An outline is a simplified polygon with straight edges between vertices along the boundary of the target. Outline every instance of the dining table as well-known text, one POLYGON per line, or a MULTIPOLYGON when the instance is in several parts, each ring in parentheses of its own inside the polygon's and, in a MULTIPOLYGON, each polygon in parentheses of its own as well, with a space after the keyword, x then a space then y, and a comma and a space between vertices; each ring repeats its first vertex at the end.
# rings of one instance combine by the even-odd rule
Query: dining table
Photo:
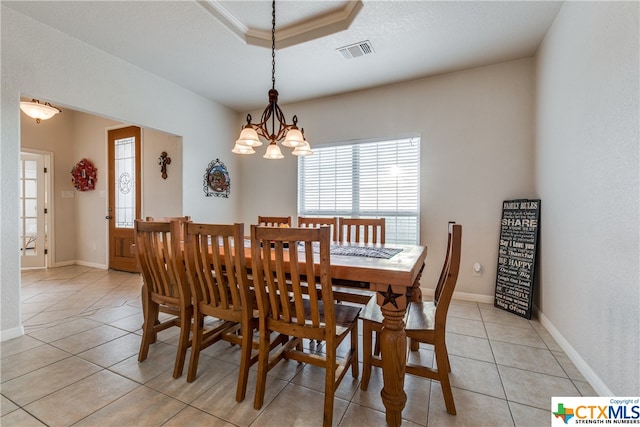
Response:
MULTIPOLYGON (((331 276, 333 281, 341 287, 351 287, 358 290, 367 289, 375 294, 383 316, 383 321, 379 339, 382 363, 383 379, 383 388, 381 392, 381 398, 386 410, 386 421, 388 426, 394 427, 400 426, 402 421, 402 411, 406 403, 407 397, 404 391, 404 379, 406 363, 407 345, 404 320, 408 304, 412 301, 418 302, 422 300, 420 288, 420 280, 427 254, 427 247, 420 245, 344 243, 331 243, 331 276)), ((245 238, 244 245, 245 261, 248 268, 251 269, 251 241, 245 238)), ((131 249, 135 251, 135 243, 131 249)))

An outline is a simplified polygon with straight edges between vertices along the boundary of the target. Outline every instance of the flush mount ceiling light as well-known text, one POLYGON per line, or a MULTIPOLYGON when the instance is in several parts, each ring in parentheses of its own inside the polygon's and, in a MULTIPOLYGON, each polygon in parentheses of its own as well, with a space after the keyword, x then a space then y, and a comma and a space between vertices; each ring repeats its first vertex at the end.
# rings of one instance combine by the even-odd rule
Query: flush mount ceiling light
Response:
POLYGON ((20 109, 31 118, 35 119, 38 125, 42 120, 47 120, 59 113, 63 111, 58 108, 53 106, 47 102, 41 103, 39 100, 33 99, 30 101, 24 101, 20 102, 20 109))
POLYGON ((280 159, 284 157, 278 144, 279 140, 283 146, 294 148, 292 154, 298 156, 304 156, 312 154, 310 146, 304 137, 304 130, 297 127, 297 116, 293 115, 292 124, 287 124, 283 113, 278 104, 278 92, 275 88, 275 23, 276 17, 274 0, 272 4, 272 87, 268 92, 269 103, 263 112, 260 123, 251 123, 251 115, 247 114, 247 124, 242 128, 239 139, 235 143, 232 152, 238 154, 254 154, 254 148, 262 145, 261 137, 270 143, 263 158, 270 159, 280 159))

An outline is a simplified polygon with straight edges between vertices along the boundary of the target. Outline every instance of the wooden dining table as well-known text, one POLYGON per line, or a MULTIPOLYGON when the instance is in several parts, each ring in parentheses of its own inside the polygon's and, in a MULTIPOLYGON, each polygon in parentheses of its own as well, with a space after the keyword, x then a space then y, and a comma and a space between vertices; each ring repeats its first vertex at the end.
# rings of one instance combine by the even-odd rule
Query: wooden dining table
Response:
MULTIPOLYGON (((404 388, 404 376, 406 363, 407 343, 404 320, 409 301, 421 301, 420 279, 427 254, 427 247, 418 245, 379 244, 371 245, 349 243, 333 244, 331 258, 331 276, 341 287, 350 286, 361 289, 365 287, 376 293, 376 299, 384 317, 382 330, 380 334, 380 345, 384 385, 380 395, 386 410, 386 420, 389 427, 401 426, 402 414, 407 398, 404 388), (402 250, 389 258, 380 258, 357 254, 343 255, 339 253, 375 251, 377 249, 399 249, 402 250)), ((247 265, 251 265, 251 255, 250 244, 245 243, 245 253, 247 265)))
MULTIPOLYGON (((421 301, 420 279, 427 254, 427 247, 419 245, 332 243, 331 266, 331 278, 342 287, 365 288, 376 293, 376 299, 384 318, 380 338, 380 343, 383 377, 383 386, 381 397, 386 410, 386 419, 388 426, 396 427, 401 425, 403 409, 406 403, 407 397, 404 391, 404 380, 406 361, 407 343, 404 320, 409 301, 421 301), (352 253, 392 249, 401 250, 389 258, 381 258, 352 253), (353 254, 344 255, 345 252, 353 254)), ((246 267, 251 268, 251 245, 249 240, 244 241, 246 267)), ((135 244, 131 248, 135 252, 135 244)))

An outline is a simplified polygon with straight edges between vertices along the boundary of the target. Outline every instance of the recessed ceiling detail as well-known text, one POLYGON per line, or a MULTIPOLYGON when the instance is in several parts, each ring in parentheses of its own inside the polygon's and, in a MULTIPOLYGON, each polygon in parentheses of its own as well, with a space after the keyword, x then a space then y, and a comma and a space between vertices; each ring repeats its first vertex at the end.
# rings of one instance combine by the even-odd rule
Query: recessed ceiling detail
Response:
MULTIPOLYGON (((348 29, 364 5, 361 0, 355 1, 346 1, 342 7, 329 12, 323 13, 287 26, 276 26, 276 48, 280 49, 330 35, 348 29)), ((197 2, 232 32, 247 44, 271 48, 271 31, 250 28, 243 24, 240 18, 235 16, 224 7, 221 1, 215 0, 201 0, 197 2)))
POLYGON ((373 48, 369 40, 365 40, 354 44, 336 49, 345 59, 350 59, 374 53, 373 48))

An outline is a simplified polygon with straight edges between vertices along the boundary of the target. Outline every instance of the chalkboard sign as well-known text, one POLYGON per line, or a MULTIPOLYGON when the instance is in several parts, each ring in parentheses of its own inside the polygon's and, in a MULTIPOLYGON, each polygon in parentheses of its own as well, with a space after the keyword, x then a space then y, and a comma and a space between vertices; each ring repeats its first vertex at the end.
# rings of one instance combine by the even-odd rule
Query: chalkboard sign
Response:
POLYGON ((511 312, 527 319, 531 318, 532 293, 539 231, 540 200, 519 199, 521 200, 507 200, 503 202, 495 295, 495 306, 511 312))

